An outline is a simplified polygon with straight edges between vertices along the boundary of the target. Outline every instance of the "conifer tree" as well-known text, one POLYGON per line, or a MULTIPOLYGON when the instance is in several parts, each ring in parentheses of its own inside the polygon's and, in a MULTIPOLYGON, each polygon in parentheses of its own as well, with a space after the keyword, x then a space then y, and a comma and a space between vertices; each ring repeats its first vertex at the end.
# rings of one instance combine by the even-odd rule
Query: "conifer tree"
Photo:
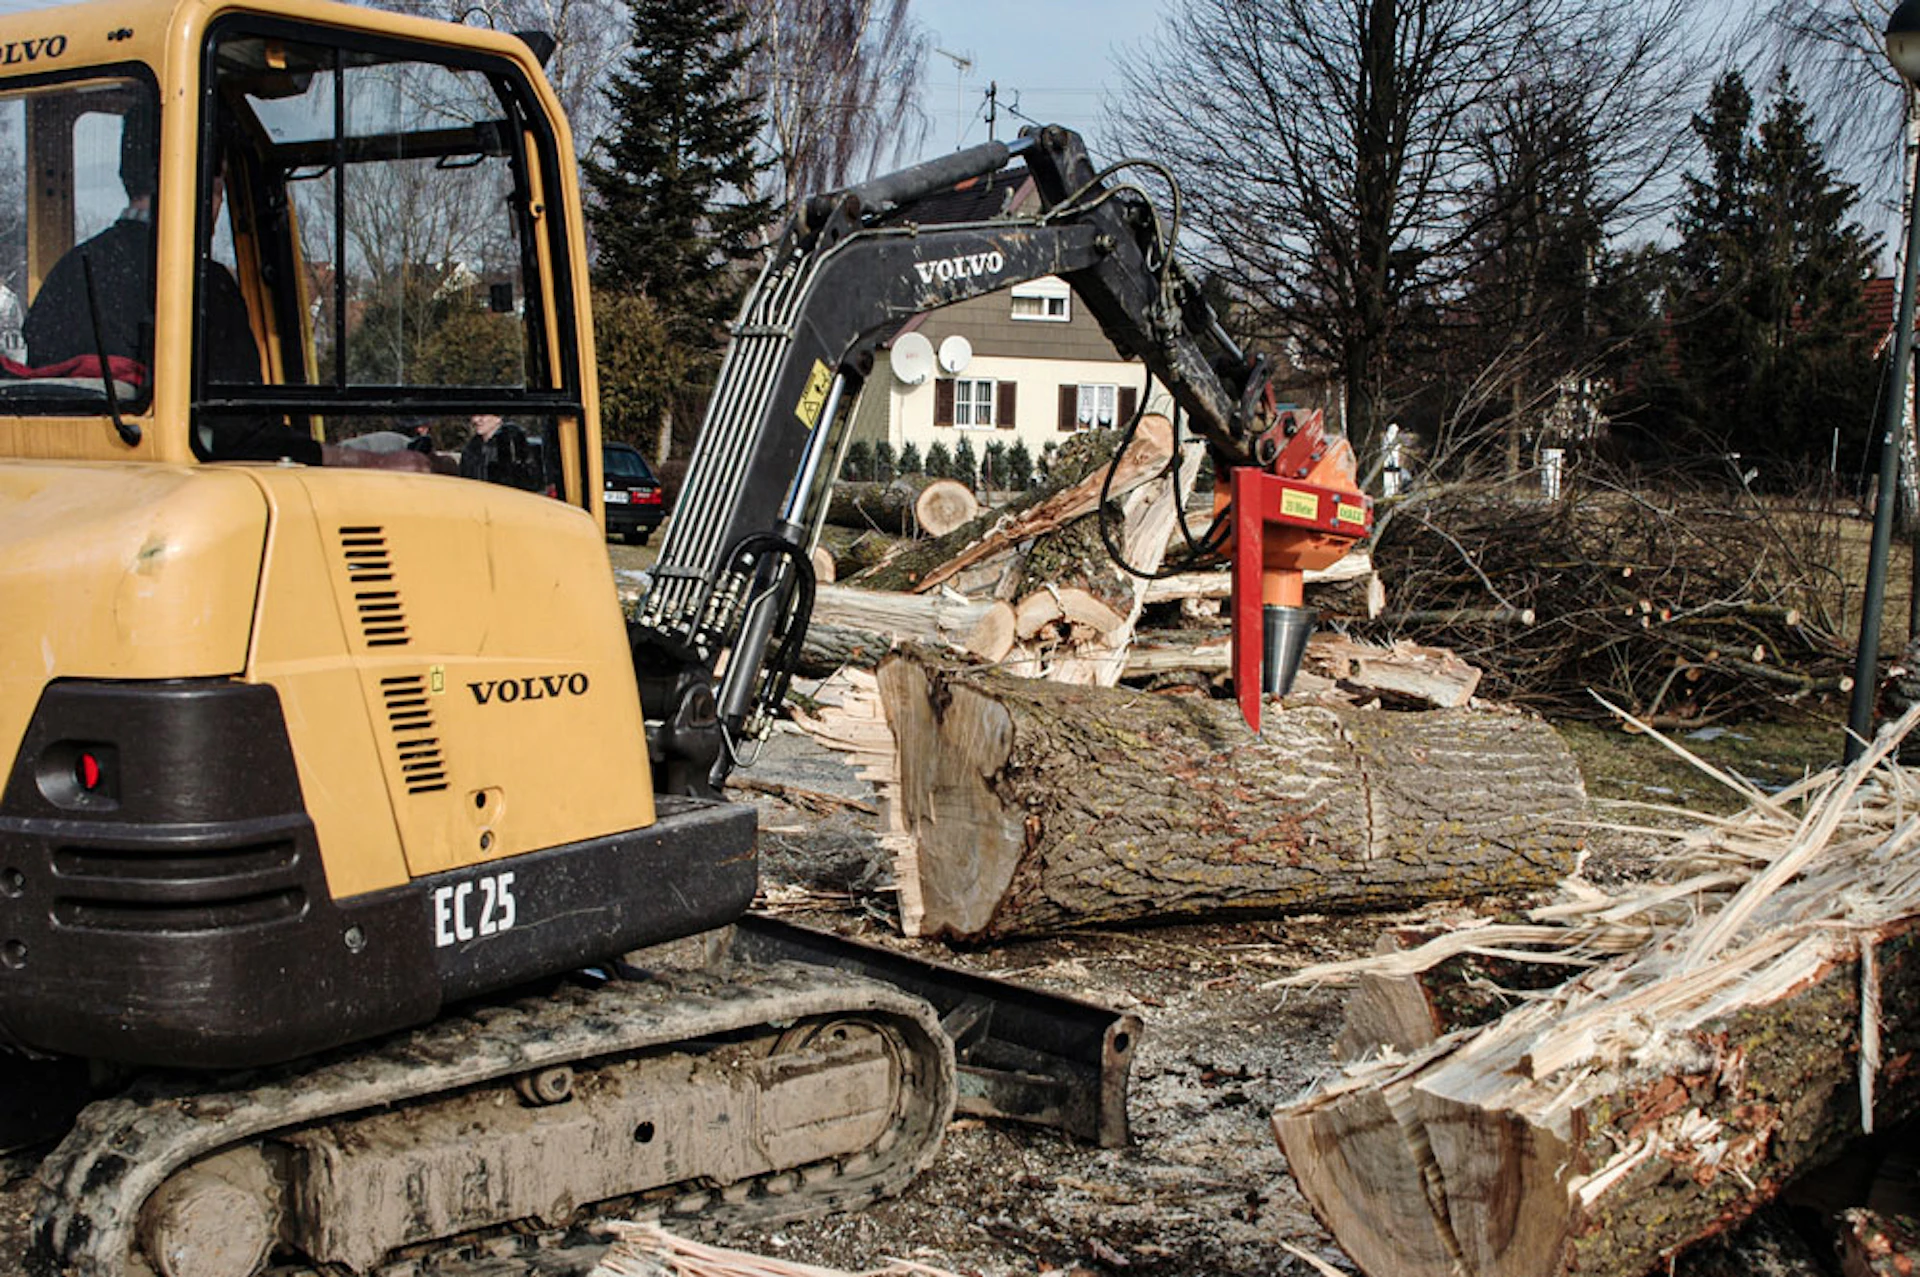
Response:
POLYGON ((753 147, 759 126, 755 101, 733 88, 753 48, 737 39, 746 20, 743 8, 724 0, 629 0, 631 52, 606 92, 614 121, 602 158, 584 165, 597 202, 589 215, 599 248, 595 281, 605 287, 638 291, 650 296, 684 338, 723 322, 737 299, 739 280, 728 267, 754 255, 770 211, 768 200, 747 198, 760 166, 753 147))
POLYGON ((902 475, 918 475, 924 473, 924 463, 920 452, 914 443, 906 442, 900 452, 898 463, 898 472, 902 475))
POLYGON ((1006 486, 1015 491, 1024 491, 1032 486, 1034 479, 1034 460, 1031 452, 1024 440, 1017 439, 1007 453, 1007 475, 1006 486))
POLYGON ((1870 425, 1876 386, 1866 328, 1863 289, 1878 242, 1850 217, 1858 189, 1840 180, 1813 135, 1814 120, 1783 67, 1772 86, 1768 110, 1755 130, 1752 101, 1738 72, 1729 71, 1714 87, 1706 114, 1693 120, 1707 159, 1707 172, 1687 175, 1669 304, 1678 367, 1677 426, 1690 431, 1700 446, 1742 454, 1742 465, 1761 459, 1763 482, 1785 483, 1791 467, 1825 460, 1837 425, 1844 454, 1856 455, 1870 425))
POLYGON ((874 480, 881 482, 889 482, 896 477, 896 465, 894 449, 889 441, 879 441, 874 448, 874 480))
POLYGON ((970 439, 962 435, 953 451, 951 477, 970 488, 976 486, 978 475, 978 460, 970 439))
POLYGON ((937 441, 931 445, 926 454, 924 473, 933 478, 951 478, 953 470, 953 454, 944 441, 937 441))

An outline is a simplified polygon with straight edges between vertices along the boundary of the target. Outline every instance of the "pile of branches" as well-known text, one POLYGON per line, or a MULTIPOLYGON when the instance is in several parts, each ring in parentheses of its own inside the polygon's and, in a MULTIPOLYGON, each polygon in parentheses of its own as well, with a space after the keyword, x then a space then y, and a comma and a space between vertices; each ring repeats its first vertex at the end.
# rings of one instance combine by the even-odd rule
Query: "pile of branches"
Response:
POLYGON ((1804 503, 1773 502, 1746 492, 1602 482, 1589 472, 1580 490, 1553 501, 1500 484, 1433 488, 1381 511, 1372 556, 1392 595, 1393 611, 1354 628, 1366 638, 1409 638, 1450 649, 1487 672, 1482 693, 1564 715, 1604 717, 1594 693, 1659 725, 1695 724, 1849 690, 1854 615, 1841 572, 1841 519, 1837 512, 1804 503))

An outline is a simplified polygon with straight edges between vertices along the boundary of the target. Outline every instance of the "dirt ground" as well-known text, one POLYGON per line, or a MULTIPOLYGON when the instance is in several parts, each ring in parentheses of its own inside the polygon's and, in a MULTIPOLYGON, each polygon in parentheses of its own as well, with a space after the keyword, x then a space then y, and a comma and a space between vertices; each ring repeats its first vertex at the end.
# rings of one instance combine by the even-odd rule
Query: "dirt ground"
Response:
MULTIPOLYGON (((1305 964, 1368 953, 1381 931, 1415 915, 1367 915, 1104 931, 964 952, 921 945, 930 956, 1112 1005, 1140 1016, 1144 1025, 1132 1067, 1132 1146, 1110 1152, 1078 1145, 1055 1133, 964 1119, 953 1124, 935 1167, 900 1197, 859 1214, 726 1236, 727 1244, 788 1259, 857 1270, 896 1256, 981 1277, 1050 1273, 1196 1277, 1218 1274, 1302 1274, 1355 1271, 1298 1196, 1268 1127, 1268 1115, 1327 1071, 1343 1011, 1339 991, 1275 988, 1275 980, 1305 964)), ((782 731, 747 775, 758 787, 745 795, 761 809, 764 890, 771 908, 792 917, 872 940, 894 942, 887 872, 870 817, 850 810, 822 819, 778 796, 783 788, 871 800, 871 792, 835 757, 792 731, 782 731)), ((18 1274, 34 1158, 0 1158, 0 1275, 18 1274)), ((1649 847, 1639 839, 1595 833, 1588 870, 1601 879, 1645 873, 1649 847)), ((1640 766, 1593 786, 1604 797, 1680 798, 1659 772, 1640 766)), ((1430 921, 1513 906, 1511 900, 1441 906, 1417 916, 1430 921)))

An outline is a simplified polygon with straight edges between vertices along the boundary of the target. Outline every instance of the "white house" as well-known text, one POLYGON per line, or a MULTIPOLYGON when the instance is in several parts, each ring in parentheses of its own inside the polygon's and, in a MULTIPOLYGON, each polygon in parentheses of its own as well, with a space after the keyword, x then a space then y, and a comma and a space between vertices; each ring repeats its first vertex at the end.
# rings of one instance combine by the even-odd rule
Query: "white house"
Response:
MULTIPOLYGON (((890 339, 865 386, 855 416, 854 439, 890 444, 896 455, 909 443, 924 457, 936 442, 955 450, 962 437, 971 440, 976 457, 991 443, 1023 440, 1034 457, 1078 430, 1127 423, 1148 381, 1144 364, 1122 359, 1066 282, 1048 276, 914 317, 890 339)), ((991 212, 1030 207, 1034 200, 1031 179, 1005 185, 991 212)), ((1168 412, 1171 401, 1157 385, 1149 409, 1168 412)))

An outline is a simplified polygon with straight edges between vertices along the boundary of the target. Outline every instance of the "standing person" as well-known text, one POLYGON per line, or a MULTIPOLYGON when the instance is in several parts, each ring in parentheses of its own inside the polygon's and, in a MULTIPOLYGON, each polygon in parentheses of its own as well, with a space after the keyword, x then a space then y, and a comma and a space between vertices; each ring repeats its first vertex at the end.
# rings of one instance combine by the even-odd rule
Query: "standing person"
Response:
POLYGON ((460 473, 463 477, 504 484, 530 491, 539 491, 542 486, 538 458, 525 431, 517 425, 506 422, 496 413, 481 413, 472 418, 473 434, 461 452, 460 473))

